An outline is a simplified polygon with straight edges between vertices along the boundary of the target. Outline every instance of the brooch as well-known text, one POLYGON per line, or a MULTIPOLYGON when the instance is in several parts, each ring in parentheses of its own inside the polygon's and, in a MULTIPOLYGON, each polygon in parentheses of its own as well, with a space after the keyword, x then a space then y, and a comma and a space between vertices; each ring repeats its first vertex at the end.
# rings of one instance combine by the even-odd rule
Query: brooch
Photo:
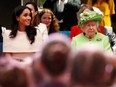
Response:
POLYGON ((95 41, 101 41, 103 39, 99 38, 95 41))

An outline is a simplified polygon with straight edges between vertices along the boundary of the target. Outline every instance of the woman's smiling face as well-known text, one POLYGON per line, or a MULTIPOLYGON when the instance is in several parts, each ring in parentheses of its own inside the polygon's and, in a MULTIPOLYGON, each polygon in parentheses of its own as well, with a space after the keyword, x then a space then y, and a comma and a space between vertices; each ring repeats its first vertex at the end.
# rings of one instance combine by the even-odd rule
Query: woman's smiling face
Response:
POLYGON ((47 27, 50 27, 52 21, 52 17, 50 13, 44 13, 41 18, 41 22, 45 24, 46 24, 47 27))
POLYGON ((21 16, 17 17, 16 18, 19 23, 19 27, 20 25, 23 26, 29 26, 31 21, 31 13, 29 9, 24 9, 24 11, 19 15, 21 16))

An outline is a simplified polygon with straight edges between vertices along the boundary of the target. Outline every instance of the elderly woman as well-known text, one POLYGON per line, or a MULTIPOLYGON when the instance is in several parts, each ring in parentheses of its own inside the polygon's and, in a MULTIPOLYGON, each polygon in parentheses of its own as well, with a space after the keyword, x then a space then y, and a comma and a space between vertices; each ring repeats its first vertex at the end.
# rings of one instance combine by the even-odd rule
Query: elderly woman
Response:
POLYGON ((83 12, 79 14, 78 13, 79 18, 79 22, 80 21, 78 25, 82 30, 84 32, 72 38, 72 45, 77 49, 78 49, 84 46, 84 45, 90 43, 88 44, 92 43, 99 47, 105 51, 112 52, 112 50, 109 42, 109 38, 106 36, 98 32, 97 31, 99 27, 99 24, 103 16, 102 15, 95 12, 96 11, 93 11, 89 12, 83 12))

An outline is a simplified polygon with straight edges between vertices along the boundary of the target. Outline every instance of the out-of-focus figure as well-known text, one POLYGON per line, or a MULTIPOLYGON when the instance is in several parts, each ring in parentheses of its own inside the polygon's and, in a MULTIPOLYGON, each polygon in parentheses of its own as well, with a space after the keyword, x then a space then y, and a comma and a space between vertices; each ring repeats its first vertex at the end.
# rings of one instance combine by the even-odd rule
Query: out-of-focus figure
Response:
POLYGON ((56 17, 52 11, 49 9, 45 8, 41 10, 43 11, 40 12, 40 22, 45 24, 47 26, 48 34, 55 33, 55 32, 59 32, 60 27, 58 23, 58 21, 56 17))
POLYGON ((107 26, 111 27, 112 26, 111 21, 111 17, 114 13, 115 15, 115 7, 114 0, 88 0, 87 4, 94 6, 100 9, 102 12, 104 16, 102 21, 101 22, 102 27, 103 26, 107 26))

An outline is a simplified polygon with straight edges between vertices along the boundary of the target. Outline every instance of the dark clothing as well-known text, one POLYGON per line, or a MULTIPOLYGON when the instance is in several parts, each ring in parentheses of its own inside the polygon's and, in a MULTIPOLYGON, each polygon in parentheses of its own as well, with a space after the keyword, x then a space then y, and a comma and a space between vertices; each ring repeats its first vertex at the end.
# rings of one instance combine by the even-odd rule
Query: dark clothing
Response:
POLYGON ((113 30, 116 35, 116 0, 114 0, 115 8, 115 14, 112 15, 111 18, 113 30))
POLYGON ((69 2, 67 3, 66 3, 64 8, 63 15, 63 20, 64 30, 69 31, 70 31, 72 26, 76 25, 78 22, 77 17, 77 13, 79 9, 80 8, 76 5, 70 2, 69 2))
POLYGON ((54 4, 57 0, 46 0, 44 4, 43 3, 43 8, 47 8, 52 10, 53 12, 54 4))
POLYGON ((112 15, 112 22, 116 22, 116 0, 114 0, 115 8, 115 14, 112 15))
POLYGON ((0 27, 0 42, 3 42, 2 31, 1 25, 0 27))
POLYGON ((67 87, 67 85, 59 82, 50 82, 46 83, 44 82, 37 87, 67 87))
POLYGON ((3 42, 2 29, 0 25, 0 57, 1 55, 2 50, 3 52, 3 42))
POLYGON ((68 0, 68 2, 64 4, 64 8, 63 12, 59 12, 57 6, 57 2, 58 4, 59 0, 46 0, 46 1, 43 6, 44 8, 48 8, 52 10, 58 20, 61 21, 61 20, 64 22, 59 22, 61 32, 62 31, 70 31, 72 26, 76 25, 78 22, 77 17, 77 13, 79 9, 81 4, 80 0, 68 0))

